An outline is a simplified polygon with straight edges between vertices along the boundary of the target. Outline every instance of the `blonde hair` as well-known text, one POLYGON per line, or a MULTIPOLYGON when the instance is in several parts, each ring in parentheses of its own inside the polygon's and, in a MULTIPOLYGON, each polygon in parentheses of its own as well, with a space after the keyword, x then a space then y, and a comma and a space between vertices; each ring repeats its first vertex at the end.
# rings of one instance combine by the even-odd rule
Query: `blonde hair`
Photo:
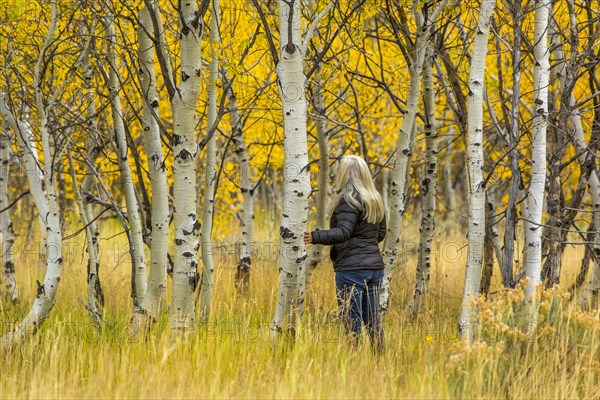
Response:
POLYGON ((336 188, 337 198, 334 206, 338 206, 343 199, 353 207, 364 211, 367 222, 375 224, 379 224, 384 217, 385 212, 382 197, 376 188, 368 167, 366 163, 360 156, 350 155, 341 158, 338 170, 337 183, 336 188))

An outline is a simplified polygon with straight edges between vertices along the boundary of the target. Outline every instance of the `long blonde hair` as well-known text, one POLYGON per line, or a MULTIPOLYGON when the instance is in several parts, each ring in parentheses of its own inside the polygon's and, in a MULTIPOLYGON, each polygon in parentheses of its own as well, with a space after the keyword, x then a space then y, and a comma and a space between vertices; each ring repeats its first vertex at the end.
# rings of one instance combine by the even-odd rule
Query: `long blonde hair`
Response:
POLYGON ((338 170, 337 182, 336 187, 337 198, 334 206, 337 206, 343 200, 353 207, 364 211, 367 222, 375 224, 380 223, 384 216, 385 211, 382 197, 376 188, 368 167, 366 163, 361 157, 354 155, 349 155, 341 158, 338 170))

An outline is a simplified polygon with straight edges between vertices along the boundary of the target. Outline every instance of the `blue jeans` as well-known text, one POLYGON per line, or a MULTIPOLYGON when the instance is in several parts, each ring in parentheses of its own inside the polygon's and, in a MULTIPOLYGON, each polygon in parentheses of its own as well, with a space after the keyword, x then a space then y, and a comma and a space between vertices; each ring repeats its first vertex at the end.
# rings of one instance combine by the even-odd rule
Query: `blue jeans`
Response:
POLYGON ((380 318, 379 309, 379 294, 385 270, 365 270, 343 271, 336 272, 336 284, 338 305, 341 310, 344 323, 348 332, 352 333, 356 340, 361 333, 364 324, 366 327, 372 342, 376 345, 381 345, 383 340, 383 330, 380 318))

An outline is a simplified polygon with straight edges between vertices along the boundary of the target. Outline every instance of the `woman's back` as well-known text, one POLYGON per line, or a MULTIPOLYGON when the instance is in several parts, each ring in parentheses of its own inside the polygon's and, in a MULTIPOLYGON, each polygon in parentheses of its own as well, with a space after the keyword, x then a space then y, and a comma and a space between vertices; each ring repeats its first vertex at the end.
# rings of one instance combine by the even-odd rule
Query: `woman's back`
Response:
POLYGON ((354 207, 342 200, 332 213, 329 230, 313 232, 312 239, 314 244, 332 245, 330 252, 330 256, 334 264, 335 271, 366 269, 383 269, 384 267, 378 244, 385 238, 386 228, 385 216, 379 224, 369 223, 366 219, 362 210, 354 207))

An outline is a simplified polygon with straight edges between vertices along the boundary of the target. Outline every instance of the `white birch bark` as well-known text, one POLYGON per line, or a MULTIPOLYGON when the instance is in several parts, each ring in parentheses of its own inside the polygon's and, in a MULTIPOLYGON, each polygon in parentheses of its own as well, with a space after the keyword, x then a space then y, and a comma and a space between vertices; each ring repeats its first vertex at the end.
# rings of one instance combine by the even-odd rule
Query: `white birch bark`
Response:
POLYGON ((158 47, 155 48, 158 61, 161 67, 163 78, 167 86, 167 90, 169 93, 169 87, 174 88, 175 77, 173 73, 173 67, 171 61, 171 57, 166 39, 166 35, 158 0, 144 0, 144 4, 149 11, 152 24, 153 30, 148 31, 156 37, 158 41, 158 47))
POLYGON ((496 4, 496 0, 482 0, 476 28, 471 61, 471 68, 469 80, 469 102, 467 144, 468 158, 467 162, 469 201, 468 226, 468 251, 462 304, 459 323, 463 340, 468 343, 472 341, 474 329, 474 308, 472 304, 473 297, 479 293, 482 268, 485 231, 485 193, 483 171, 484 162, 483 145, 483 109, 484 77, 489 31, 496 4))
POLYGON ((40 120, 40 132, 44 159, 43 174, 47 195, 42 191, 42 183, 38 179, 38 167, 28 141, 24 138, 33 136, 28 124, 24 124, 16 118, 7 107, 4 99, 0 97, 0 114, 15 132, 23 150, 30 190, 32 196, 37 209, 45 225, 47 237, 46 246, 46 268, 43 285, 38 282, 36 297, 29 312, 12 332, 0 338, 0 347, 9 347, 20 343, 28 336, 36 332, 47 317, 54 304, 62 270, 62 237, 57 200, 56 185, 56 176, 53 163, 56 154, 51 143, 51 133, 48 126, 47 112, 43 105, 40 77, 46 51, 54 38, 58 16, 57 3, 53 1, 48 33, 41 49, 34 72, 35 101, 40 120))
MULTIPOLYGON (((18 289, 15 276, 15 266, 13 256, 15 236, 10 215, 11 210, 7 209, 0 216, 0 232, 2 236, 2 243, 0 250, 2 257, 2 284, 6 291, 10 299, 14 304, 18 299, 18 289)), ((8 205, 8 182, 10 165, 11 149, 11 141, 9 133, 9 128, 7 123, 3 123, 1 128, 0 137, 0 210, 4 210, 8 205)))
POLYGON ((46 201, 39 201, 47 198, 43 189, 43 174, 40 169, 40 165, 38 159, 34 153, 35 148, 30 140, 33 136, 31 129, 30 124, 14 116, 5 101, 5 99, 0 99, 0 114, 14 132, 21 151, 24 165, 29 186, 30 193, 40 216, 41 227, 40 231, 46 231, 45 217, 48 213, 48 205, 46 201))
POLYGON ((156 78, 154 56, 154 44, 150 35, 153 31, 151 17, 147 7, 143 7, 139 13, 139 22, 138 33, 140 67, 139 72, 143 101, 142 115, 141 119, 142 125, 143 145, 148 158, 148 170, 152 194, 151 203, 152 229, 150 239, 151 252, 149 270, 147 292, 141 307, 153 320, 157 319, 164 305, 167 287, 166 273, 168 261, 169 211, 168 196, 170 191, 167 182, 166 162, 162 147, 161 136, 159 125, 159 98, 156 85, 156 78))
MULTIPOLYGON (((591 276, 588 284, 583 293, 577 300, 578 306, 587 307, 597 304, 600 292, 600 264, 597 259, 600 258, 600 231, 597 228, 593 246, 595 258, 591 276)), ((595 157, 590 151, 585 139, 583 126, 580 112, 575 106, 577 101, 572 93, 570 103, 572 111, 571 119, 574 129, 574 134, 573 141, 576 151, 580 154, 579 159, 582 165, 588 162, 595 163, 595 157)), ((596 169, 593 167, 588 182, 588 189, 592 199, 593 215, 594 226, 600 226, 600 181, 596 169)))
MULTIPOLYGON (((24 135, 18 138, 17 142, 20 147, 25 148, 28 155, 32 157, 31 164, 35 168, 31 171, 26 172, 32 172, 31 178, 37 180, 36 187, 38 184, 41 189, 41 195, 45 198, 46 192, 44 183, 44 173, 36 145, 36 138, 30 124, 31 118, 28 105, 23 105, 23 113, 18 122, 23 126, 17 134, 18 135, 24 135), (23 142, 20 141, 22 138, 23 142)), ((47 234, 45 220, 43 216, 38 209, 38 223, 40 232, 39 255, 37 263, 40 268, 45 262, 45 251, 47 244, 47 234)))
MULTIPOLYGON (((570 119, 574 129, 573 143, 579 156, 579 160, 582 166, 589 162, 595 163, 595 158, 588 146, 585 139, 583 125, 580 112, 576 105, 576 100, 574 94, 571 94, 570 104, 571 110, 571 114, 570 119)), ((595 258, 591 276, 588 284, 582 295, 577 300, 577 304, 582 307, 587 307, 597 303, 600 292, 600 264, 597 259, 600 258, 600 231, 597 228, 593 246, 595 258)), ((594 226, 600 226, 600 182, 597 171, 593 167, 588 180, 588 190, 592 199, 593 215, 594 226)), ((565 59, 560 49, 559 51, 560 59, 565 59)), ((564 73, 559 76, 564 80, 564 73)))
MULTIPOLYGON (((583 308, 593 307, 597 307, 599 303, 600 297, 600 269, 599 264, 595 262, 589 282, 585 289, 583 294, 577 299, 577 305, 583 308)), ((594 217, 595 223, 600 222, 600 218, 595 213, 594 217)), ((594 244, 594 252, 597 258, 598 256, 597 244, 594 244)), ((596 237, 596 243, 599 240, 596 237)))
POLYGON ((310 190, 310 167, 308 161, 306 120, 307 122, 307 103, 305 95, 306 79, 303 71, 304 47, 301 40, 301 25, 300 0, 293 0, 288 3, 283 0, 279 0, 280 55, 277 70, 281 99, 283 107, 284 135, 284 194, 280 232, 280 275, 275 314, 271 324, 271 335, 285 330, 294 333, 297 315, 302 312, 304 300, 306 247, 303 242, 303 234, 306 230, 307 223, 308 197, 310 190), (284 326, 287 318, 288 325, 284 326))
MULTIPOLYGON (((89 50, 83 54, 82 69, 84 81, 84 99, 86 103, 87 129, 87 135, 85 144, 87 161, 85 165, 85 174, 80 187, 80 194, 83 210, 79 210, 82 222, 86 228, 87 245, 86 250, 88 254, 87 275, 87 297, 88 301, 87 308, 90 312, 97 329, 102 327, 100 319, 103 313, 104 299, 100 278, 99 229, 94 219, 92 203, 87 194, 91 192, 95 182, 95 166, 104 146, 104 139, 97 126, 94 88, 92 83, 94 70, 89 58, 89 50)), ((94 34, 83 29, 84 34, 94 34)))
POLYGON ((381 172, 382 176, 382 198, 385 210, 386 222, 389 218, 389 170, 386 166, 381 172))
POLYGON ((254 190, 252 172, 246 145, 245 146, 243 121, 239 112, 236 96, 232 87, 228 92, 228 104, 230 119, 230 124, 232 128, 232 140, 235 145, 235 152, 238 162, 241 174, 240 185, 243 199, 242 238, 240 253, 235 279, 236 286, 240 292, 247 293, 250 281, 251 259, 251 248, 253 239, 254 225, 254 190))
MULTIPOLYGON (((314 107, 316 133, 318 147, 319 149, 318 172, 317 176, 318 178, 316 198, 316 228, 321 230, 327 227, 328 196, 329 186, 329 141, 326 122, 322 72, 322 61, 318 61, 314 73, 314 89, 312 102, 314 107)), ((308 277, 321 261, 323 257, 324 245, 313 245, 310 250, 308 263, 306 272, 308 277)), ((319 55, 323 50, 320 42, 315 48, 319 55)), ((310 8, 314 8, 314 0, 310 0, 308 4, 310 8)), ((315 37, 319 37, 318 31, 315 31, 315 37)))
POLYGON ((455 182, 454 180, 459 177, 453 175, 454 171, 458 171, 453 164, 452 155, 453 150, 452 145, 454 130, 449 127, 447 134, 449 138, 446 144, 443 160, 444 164, 443 173, 444 186, 443 186, 445 197, 451 212, 457 212, 457 201, 456 190, 454 186, 455 182))
MULTIPOLYGON (((396 265, 396 258, 400 241, 401 228, 406 202, 407 172, 409 168, 414 144, 412 138, 420 98, 421 76, 428 42, 434 21, 445 6, 447 1, 443 0, 432 13, 426 19, 422 11, 415 11, 415 17, 417 21, 416 38, 412 54, 412 59, 408 67, 410 77, 407 102, 404 117, 397 142, 395 161, 391 179, 391 184, 388 196, 390 205, 388 228, 383 253, 383 259, 385 266, 385 273, 380 294, 380 306, 382 315, 386 314, 389 304, 389 291, 391 278, 396 265)), ((413 5, 414 10, 419 9, 419 2, 415 1, 413 5)))
POLYGON ((199 11, 197 2, 180 2, 180 52, 181 66, 180 75, 181 79, 171 102, 173 112, 174 128, 172 143, 174 156, 173 169, 173 199, 175 235, 172 306, 171 335, 175 338, 193 328, 195 319, 195 294, 198 283, 198 257, 199 243, 198 236, 201 225, 197 218, 196 178, 198 151, 195 131, 196 121, 196 107, 198 100, 201 69, 201 59, 200 46, 202 30, 202 19, 197 15, 199 11))
POLYGON ((133 314, 141 312, 141 307, 143 303, 147 288, 146 265, 144 250, 143 235, 139 205, 136 195, 128 155, 128 147, 120 95, 120 88, 119 73, 116 50, 117 40, 113 23, 113 16, 110 14, 101 20, 106 30, 106 36, 109 72, 109 78, 108 85, 116 147, 120 174, 121 185, 125 196, 128 220, 131 239, 130 248, 133 276, 135 286, 133 304, 133 314))
MULTIPOLYGON (((584 129, 579 109, 576 106, 576 99, 573 93, 571 93, 570 104, 570 121, 573 125, 574 133, 572 140, 575 148, 579 156, 579 161, 582 166, 588 162, 595 163, 593 154, 591 153, 585 138, 584 129)), ((600 263, 597 261, 600 256, 600 230, 597 230, 595 236, 593 247, 595 256, 594 265, 589 282, 582 294, 576 299, 576 304, 584 308, 592 305, 597 301, 600 290, 600 263)), ((588 190, 592 198, 593 216, 594 226, 599 226, 600 220, 600 182, 597 171, 593 167, 588 180, 588 190)), ((565 81, 566 75, 564 72, 566 65, 565 56, 561 46, 557 46, 555 50, 555 59, 560 60, 556 70, 561 87, 565 87, 565 81)), ((549 30, 552 36, 556 35, 554 24, 549 20, 550 27, 549 30)))
POLYGON ((86 309, 91 313, 94 324, 97 330, 101 332, 102 326, 102 306, 99 302, 97 297, 96 286, 90 284, 91 269, 93 268, 92 259, 97 257, 95 246, 91 239, 93 236, 91 226, 78 182, 71 152, 69 149, 67 153, 69 163, 73 188, 80 218, 86 234, 86 249, 88 253, 88 281, 87 292, 88 302, 86 309))
MULTIPOLYGON (((548 90, 550 69, 547 36, 550 7, 550 0, 537 0, 535 4, 534 51, 534 111, 532 126, 532 176, 527 198, 529 213, 528 223, 529 227, 525 241, 525 255, 524 263, 528 280, 525 292, 525 298, 528 303, 535 303, 536 289, 541 279, 542 253, 542 220, 546 174, 546 133, 548 113, 548 90)), ((528 314, 528 330, 534 326, 538 308, 532 304, 528 314)))
MULTIPOLYGON (((202 322, 206 322, 210 315, 214 283, 214 263, 212 255, 212 234, 217 172, 216 165, 217 159, 216 134, 213 134, 207 144, 207 149, 205 169, 205 182, 203 206, 203 225, 201 229, 203 270, 200 291, 200 318, 202 322)), ((211 52, 211 60, 209 64, 209 78, 207 90, 208 99, 207 104, 207 126, 208 130, 212 129, 217 121, 217 83, 219 75, 219 63, 218 54, 221 40, 219 32, 220 26, 220 0, 212 0, 210 33, 209 37, 211 52)))
POLYGON ((429 282, 431 263, 431 244, 433 239, 435 227, 436 194, 437 186, 438 152, 437 143, 435 95, 432 69, 433 67, 433 49, 428 47, 423 73, 424 98, 423 103, 426 117, 425 122, 426 153, 425 160, 425 171, 421 185, 421 192, 423 194, 421 224, 420 229, 420 240, 417 263, 415 285, 412 303, 410 307, 410 313, 413 318, 426 309, 425 303, 429 282))

